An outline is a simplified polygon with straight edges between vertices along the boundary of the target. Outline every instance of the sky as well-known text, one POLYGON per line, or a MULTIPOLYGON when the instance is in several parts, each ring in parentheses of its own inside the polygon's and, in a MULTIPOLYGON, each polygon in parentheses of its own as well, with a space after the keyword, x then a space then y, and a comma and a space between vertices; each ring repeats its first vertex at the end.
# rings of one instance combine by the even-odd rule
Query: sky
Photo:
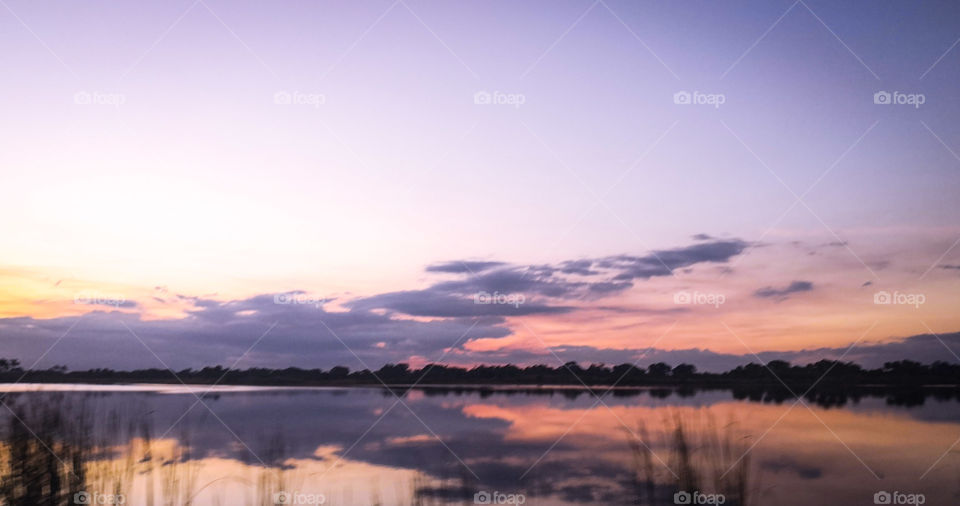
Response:
POLYGON ((873 365, 900 359, 960 361, 960 192, 960 43, 960 6, 954 2, 789 2, 460 1, 262 2, 204 0, 128 3, 5 0, 0 6, 0 109, 0 354, 37 367, 200 367, 208 365, 377 368, 387 362, 432 363, 690 362, 707 371, 778 357, 801 362, 833 357, 873 365))

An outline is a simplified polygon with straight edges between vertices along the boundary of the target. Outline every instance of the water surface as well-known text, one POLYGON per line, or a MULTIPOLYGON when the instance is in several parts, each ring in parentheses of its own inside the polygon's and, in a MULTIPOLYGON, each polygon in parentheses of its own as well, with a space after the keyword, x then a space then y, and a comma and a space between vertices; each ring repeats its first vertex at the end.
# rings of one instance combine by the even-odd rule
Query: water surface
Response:
POLYGON ((792 398, 773 403, 738 399, 728 391, 675 392, 661 389, 610 392, 599 399, 582 389, 485 391, 437 388, 397 391, 375 388, 275 388, 148 385, 18 385, 4 389, 3 429, 4 481, 22 483, 50 480, 50 475, 16 462, 31 459, 53 466, 50 450, 64 470, 57 501, 72 501, 72 493, 123 494, 129 504, 273 504, 278 494, 291 493, 302 501, 320 498, 330 505, 474 504, 475 494, 498 492, 501 498, 523 498, 526 504, 672 504, 676 492, 724 493, 728 504, 784 505, 873 504, 875 492, 923 493, 926 504, 960 504, 960 455, 954 445, 960 436, 960 403, 946 395, 868 395, 798 403, 792 398))

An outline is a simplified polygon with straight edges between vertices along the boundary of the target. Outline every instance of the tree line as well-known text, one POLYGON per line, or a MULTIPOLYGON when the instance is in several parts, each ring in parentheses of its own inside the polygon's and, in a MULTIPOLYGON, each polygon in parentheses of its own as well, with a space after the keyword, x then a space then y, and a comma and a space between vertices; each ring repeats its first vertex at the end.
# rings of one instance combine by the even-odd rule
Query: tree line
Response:
POLYGON ((733 387, 756 384, 792 389, 816 386, 869 385, 905 386, 916 385, 960 385, 960 364, 938 361, 928 364, 907 360, 888 362, 876 369, 866 369, 855 363, 825 360, 803 365, 794 365, 781 360, 743 365, 722 373, 700 372, 694 365, 684 363, 674 366, 660 361, 643 368, 629 363, 612 366, 594 364, 584 367, 573 361, 554 367, 546 365, 480 365, 468 368, 441 364, 431 364, 412 369, 407 363, 388 364, 375 371, 365 369, 352 371, 348 367, 338 366, 326 370, 290 367, 282 369, 260 368, 230 369, 219 366, 173 371, 157 368, 125 371, 103 368, 71 372, 63 365, 41 370, 25 369, 17 359, 0 359, 0 382, 53 383, 169 383, 284 386, 365 385, 547 385, 570 386, 642 386, 679 385, 733 387))

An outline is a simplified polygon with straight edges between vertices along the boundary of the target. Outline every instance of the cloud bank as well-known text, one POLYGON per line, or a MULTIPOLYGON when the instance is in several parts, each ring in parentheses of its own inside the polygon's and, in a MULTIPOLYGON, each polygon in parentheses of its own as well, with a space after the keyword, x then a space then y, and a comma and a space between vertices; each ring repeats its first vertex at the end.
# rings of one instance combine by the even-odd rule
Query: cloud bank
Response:
MULTIPOLYGON (((424 270, 437 278, 425 288, 382 293, 341 301, 332 309, 333 299, 308 297, 305 292, 268 293, 230 301, 165 293, 156 300, 190 304, 185 316, 147 319, 135 300, 108 311, 94 304, 85 315, 48 318, 20 317, 0 319, 0 339, 4 346, 2 356, 19 359, 26 365, 43 356, 38 368, 62 363, 74 369, 105 367, 126 369, 155 367, 180 369, 220 364, 230 366, 242 357, 237 366, 327 368, 339 364, 358 369, 411 360, 436 361, 465 365, 480 363, 552 364, 558 360, 612 364, 637 361, 642 365, 658 361, 695 364, 703 370, 721 371, 755 360, 753 356, 717 353, 706 349, 662 350, 598 348, 573 342, 547 350, 522 350, 468 351, 468 344, 479 339, 500 339, 514 334, 510 319, 536 315, 545 318, 559 317, 585 309, 581 301, 594 301, 622 293, 638 283, 701 264, 725 264, 751 245, 740 239, 721 240, 703 234, 690 246, 653 251, 645 255, 622 255, 564 260, 551 264, 524 265, 499 261, 457 260, 429 265, 424 270)), ((928 362, 952 357, 935 336, 914 336, 892 343, 859 345, 844 358, 871 366, 906 358, 928 362)), ((780 359, 803 362, 840 357, 846 349, 821 349, 759 354, 765 360, 780 359)), ((811 281, 796 280, 783 287, 768 286, 753 292, 757 298, 780 300, 815 289, 811 281)), ((592 311, 624 312, 625 308, 603 303, 590 306, 592 311)), ((688 308, 672 308, 665 310, 629 310, 639 315, 683 311, 688 308)), ((945 343, 960 350, 958 334, 942 336, 945 343)))
MULTIPOLYGON (((382 293, 343 301, 337 310, 330 309, 331 299, 308 297, 305 292, 268 293, 231 301, 167 293, 163 288, 153 302, 189 304, 185 317, 147 319, 133 300, 120 306, 134 311, 106 310, 93 305, 87 314, 47 319, 24 317, 0 319, 0 335, 6 355, 29 363, 43 355, 41 365, 64 364, 74 368, 195 367, 217 364, 230 365, 242 356, 241 366, 298 367, 328 367, 341 364, 354 368, 375 367, 416 357, 434 361, 448 352, 451 359, 471 360, 464 346, 475 339, 499 339, 514 333, 507 319, 534 315, 557 316, 581 310, 580 301, 592 301, 622 293, 641 281, 673 274, 675 270, 708 263, 725 263, 750 246, 745 240, 701 237, 693 245, 653 251, 645 255, 622 255, 564 260, 553 264, 526 265, 486 260, 455 260, 429 265, 424 270, 438 278, 426 288, 382 293)), ((600 311, 622 311, 616 305, 595 307, 600 311)))

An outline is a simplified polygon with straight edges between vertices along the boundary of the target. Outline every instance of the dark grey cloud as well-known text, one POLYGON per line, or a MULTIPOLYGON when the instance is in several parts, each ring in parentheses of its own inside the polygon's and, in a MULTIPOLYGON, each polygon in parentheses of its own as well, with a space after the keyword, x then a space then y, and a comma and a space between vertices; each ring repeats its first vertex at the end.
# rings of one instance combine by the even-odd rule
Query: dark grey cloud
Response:
POLYGON ((754 296, 761 298, 773 298, 781 300, 788 298, 791 294, 813 290, 813 283, 809 281, 793 281, 788 286, 781 288, 777 288, 769 286, 759 289, 754 292, 754 296))
POLYGON ((230 365, 243 355, 241 366, 287 367, 292 366, 310 368, 343 365, 359 370, 365 361, 371 368, 421 355, 435 360, 449 347, 476 339, 504 337, 512 333, 501 318, 483 316, 475 318, 447 318, 430 321, 402 319, 363 310, 330 311, 318 304, 277 303, 274 298, 282 294, 265 294, 246 299, 229 301, 198 300, 194 308, 181 318, 144 320, 137 313, 94 311, 84 315, 47 319, 24 317, 0 319, 0 340, 4 347, 2 355, 31 363, 53 346, 39 367, 62 364, 75 368, 107 367, 122 368, 171 367, 175 369, 221 364, 230 365))
POLYGON ((379 309, 416 316, 449 317, 486 316, 515 316, 565 313, 574 310, 570 305, 546 303, 548 299, 563 300, 580 299, 590 284, 586 282, 572 281, 554 276, 556 271, 552 268, 507 266, 482 272, 463 275, 461 279, 439 282, 425 289, 391 292, 358 299, 347 303, 347 307, 356 310, 370 311, 379 309))
POLYGON ((536 314, 557 314, 571 312, 574 307, 558 305, 554 306, 533 302, 529 303, 519 298, 510 299, 514 294, 505 294, 501 303, 494 300, 494 294, 477 293, 472 297, 463 297, 432 290, 407 291, 391 292, 361 299, 348 304, 351 309, 360 310, 386 309, 414 316, 455 317, 499 316, 520 316, 536 314), (514 300, 515 304, 508 301, 514 300))
POLYGON ((674 270, 693 266, 702 263, 724 263, 742 252, 750 244, 738 239, 718 240, 672 249, 655 251, 645 256, 622 255, 589 259, 566 260, 556 264, 524 265, 495 262, 452 261, 429 266, 426 271, 459 274, 458 279, 440 281, 424 289, 391 292, 358 299, 347 303, 348 308, 369 311, 379 309, 408 315, 434 317, 514 316, 567 313, 575 309, 563 301, 599 299, 617 294, 633 287, 635 281, 673 274, 674 270))
POLYGON ((948 270, 960 270, 960 265, 959 265, 944 264, 940 266, 941 269, 948 270))
POLYGON ((471 295, 481 292, 491 293, 495 292, 508 294, 513 293, 522 293, 532 296, 541 296, 562 299, 574 299, 581 298, 582 289, 588 286, 588 282, 575 281, 555 276, 556 269, 546 266, 533 266, 525 267, 511 266, 485 272, 477 275, 469 276, 459 280, 441 282, 432 286, 431 290, 447 293, 471 295))
POLYGON ((562 262, 560 265, 561 272, 568 274, 575 274, 585 276, 590 276, 599 274, 599 272, 591 269, 594 260, 584 259, 581 260, 573 260, 562 262))
POLYGON ((635 279, 647 279, 657 276, 672 275, 674 270, 691 266, 701 263, 724 263, 743 252, 750 244, 737 238, 729 240, 719 240, 668 250, 659 250, 640 257, 625 255, 609 257, 599 260, 596 265, 619 272, 613 279, 619 281, 631 281, 635 279))
POLYGON ((609 282, 604 282, 594 283, 589 286, 590 291, 593 293, 602 294, 618 292, 622 291, 631 287, 632 283, 624 281, 618 282, 611 281, 609 282))

